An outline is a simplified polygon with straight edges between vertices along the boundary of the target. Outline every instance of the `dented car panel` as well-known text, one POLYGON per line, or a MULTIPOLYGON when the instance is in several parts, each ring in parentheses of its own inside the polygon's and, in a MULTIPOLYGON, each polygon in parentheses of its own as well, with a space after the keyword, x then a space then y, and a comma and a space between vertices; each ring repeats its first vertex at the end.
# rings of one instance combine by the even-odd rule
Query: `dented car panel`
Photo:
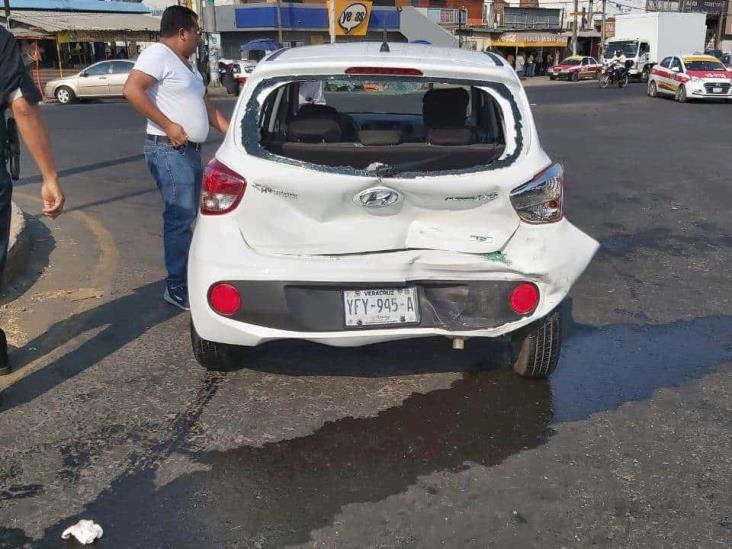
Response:
MULTIPOLYGON (((439 335, 450 337, 499 337, 540 320, 555 310, 594 255, 599 244, 562 217, 562 170, 555 167, 540 145, 528 100, 513 70, 480 53, 412 45, 394 45, 389 56, 379 52, 379 43, 299 48, 257 65, 237 105, 230 129, 215 158, 219 165, 246 184, 232 210, 222 215, 199 215, 189 260, 189 293, 194 331, 204 340, 248 347, 279 339, 302 339, 338 346, 355 346, 384 341, 439 335), (423 102, 432 89, 465 89, 471 94, 465 126, 474 126, 470 143, 431 145, 428 138, 427 114, 393 114, 395 126, 414 121, 408 132, 411 142, 375 147, 355 131, 341 134, 344 119, 357 125, 374 119, 342 108, 320 107, 319 125, 333 132, 313 141, 300 141, 288 134, 290 120, 297 120, 301 111, 277 118, 281 100, 298 94, 277 91, 289 83, 314 79, 327 84, 355 65, 422 72, 425 81, 423 102), (348 152, 391 155, 401 147, 414 154, 490 150, 493 142, 501 154, 459 169, 395 169, 378 161, 366 167, 346 159, 348 152), (418 310, 403 314, 354 320, 350 295, 393 295, 387 306, 414 296, 418 310), (476 105, 491 102, 501 134, 490 143, 480 136, 480 121, 476 122, 476 105), (241 297, 241 306, 229 314, 215 310, 210 300, 211 288, 222 283, 241 297), (507 298, 517 283, 528 283, 538 290, 537 301, 527 310, 508 308, 507 298), (314 151, 313 158, 289 156, 290 150, 314 151), (336 160, 320 163, 323 149, 336 160), (325 115, 339 117, 335 127, 325 115), (339 165, 339 150, 345 151, 343 165, 339 165), (531 191, 517 198, 517 188, 531 191)), ((380 111, 376 125, 389 122, 390 113, 380 111)), ((349 80, 357 90, 364 77, 349 80)), ((420 80, 410 75, 405 87, 420 80)))
POLYGON ((541 301, 534 314, 495 327, 460 331, 437 328, 406 327, 320 333, 309 331, 292 331, 245 323, 218 315, 206 304, 206 292, 191 292, 191 308, 196 328, 204 338, 225 343, 251 346, 278 339, 301 339, 338 346, 355 346, 384 341, 433 336, 497 337, 509 333, 542 317, 558 306, 587 266, 600 245, 566 220, 546 226, 520 225, 508 245, 499 254, 474 254, 432 250, 406 250, 372 254, 308 256, 261 254, 252 249, 233 220, 201 218, 197 230, 208 235, 217 246, 212 246, 199 237, 194 238, 189 267, 190 287, 208 288, 217 281, 228 280, 290 282, 294 285, 332 283, 357 287, 372 283, 409 285, 411 281, 532 281, 540 287, 541 301))

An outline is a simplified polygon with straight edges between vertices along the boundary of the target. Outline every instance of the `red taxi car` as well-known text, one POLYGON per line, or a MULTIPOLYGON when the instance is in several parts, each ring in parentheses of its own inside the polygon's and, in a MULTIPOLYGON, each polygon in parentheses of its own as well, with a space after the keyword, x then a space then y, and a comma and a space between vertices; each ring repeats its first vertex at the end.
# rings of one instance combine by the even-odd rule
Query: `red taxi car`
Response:
POLYGON ((726 67, 715 57, 708 55, 692 55, 688 56, 672 56, 664 59, 654 67, 649 78, 648 87, 648 96, 655 97, 664 94, 673 96, 678 102, 685 102, 692 99, 722 99, 728 102, 732 101, 732 69, 726 67))
POLYGON ((558 64, 551 67, 546 71, 551 81, 560 78, 564 78, 574 81, 587 78, 593 79, 598 77, 603 66, 593 57, 581 56, 572 56, 565 59, 558 64))

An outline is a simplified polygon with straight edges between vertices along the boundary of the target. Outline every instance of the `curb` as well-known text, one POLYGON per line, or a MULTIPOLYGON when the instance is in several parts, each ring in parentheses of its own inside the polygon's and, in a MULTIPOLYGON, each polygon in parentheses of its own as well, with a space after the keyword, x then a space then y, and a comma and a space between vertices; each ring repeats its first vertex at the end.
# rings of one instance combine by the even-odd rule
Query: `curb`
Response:
POLYGON ((11 202, 11 223, 9 239, 9 245, 4 275, 4 285, 9 284, 11 280, 21 272, 27 259, 30 247, 30 241, 27 231, 27 226, 24 213, 14 202, 11 202))

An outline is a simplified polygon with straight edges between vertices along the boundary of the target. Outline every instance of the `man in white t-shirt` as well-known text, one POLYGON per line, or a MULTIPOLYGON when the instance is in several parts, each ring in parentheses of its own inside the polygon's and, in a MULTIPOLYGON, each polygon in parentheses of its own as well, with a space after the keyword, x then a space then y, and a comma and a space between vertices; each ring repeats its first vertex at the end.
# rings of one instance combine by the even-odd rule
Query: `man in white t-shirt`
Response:
POLYGON ((201 145, 207 138, 210 125, 225 134, 230 123, 206 97, 206 88, 202 76, 189 59, 197 50, 201 33, 195 12, 182 6, 167 7, 162 16, 160 33, 162 41, 145 49, 140 55, 125 85, 124 94, 133 107, 147 118, 147 137, 144 149, 146 161, 164 200, 163 220, 165 260, 167 272, 166 287, 163 297, 166 301, 188 311, 187 272, 188 253, 192 237, 192 225, 196 218, 201 191, 202 177, 201 145))

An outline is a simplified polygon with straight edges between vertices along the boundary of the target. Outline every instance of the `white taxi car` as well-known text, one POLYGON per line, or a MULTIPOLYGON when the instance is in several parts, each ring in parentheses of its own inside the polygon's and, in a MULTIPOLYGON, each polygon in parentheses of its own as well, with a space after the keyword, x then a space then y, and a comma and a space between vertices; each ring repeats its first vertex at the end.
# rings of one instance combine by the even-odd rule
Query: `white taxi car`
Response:
POLYGON ((732 69, 726 67, 715 57, 708 55, 693 55, 683 56, 679 55, 665 58, 657 65, 653 69, 650 75, 648 85, 648 96, 655 97, 664 94, 673 96, 678 102, 685 102, 691 99, 723 99, 727 101, 732 101, 732 69))
POLYGON ((542 150, 526 95, 516 75, 504 59, 496 55, 416 44, 361 43, 279 49, 259 63, 237 103, 228 135, 205 171, 203 196, 189 260, 189 290, 194 355, 204 367, 215 369, 246 363, 246 348, 281 339, 302 339, 335 346, 354 346, 410 338, 445 335, 459 349, 467 338, 510 336, 515 353, 514 369, 523 376, 547 377, 557 365, 561 338, 559 305, 596 252, 598 244, 563 218, 563 169, 542 150), (301 93, 303 87, 324 89, 323 95, 301 93))

